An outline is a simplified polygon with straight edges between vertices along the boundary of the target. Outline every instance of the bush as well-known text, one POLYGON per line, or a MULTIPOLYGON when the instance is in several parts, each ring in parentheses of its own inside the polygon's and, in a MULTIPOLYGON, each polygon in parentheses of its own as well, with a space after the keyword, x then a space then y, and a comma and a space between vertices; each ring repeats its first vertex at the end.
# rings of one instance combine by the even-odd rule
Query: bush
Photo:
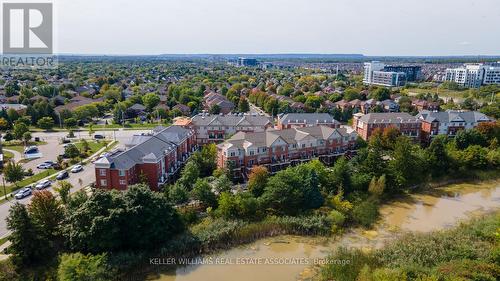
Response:
POLYGON ((353 208, 352 215, 353 220, 357 223, 365 227, 369 227, 377 220, 379 215, 378 208, 378 202, 373 199, 368 199, 358 204, 353 208))
POLYGON ((373 255, 364 253, 358 249, 353 250, 349 250, 345 248, 339 248, 332 255, 328 256, 328 260, 331 261, 328 265, 322 268, 321 273, 321 280, 351 281, 356 280, 362 269, 365 269, 367 266, 373 268, 377 267, 378 263, 376 259, 373 255), (342 263, 343 260, 346 263, 342 263))
POLYGON ((113 279, 113 273, 107 262, 107 258, 105 254, 95 255, 86 255, 79 253, 75 253, 71 254, 63 254, 61 257, 61 261, 58 268, 58 280, 63 281, 84 281, 89 280, 104 281, 113 279))
POLYGON ((332 231, 333 233, 337 232, 344 223, 346 218, 345 215, 340 212, 336 210, 332 210, 328 215, 328 219, 330 222, 332 226, 332 231))

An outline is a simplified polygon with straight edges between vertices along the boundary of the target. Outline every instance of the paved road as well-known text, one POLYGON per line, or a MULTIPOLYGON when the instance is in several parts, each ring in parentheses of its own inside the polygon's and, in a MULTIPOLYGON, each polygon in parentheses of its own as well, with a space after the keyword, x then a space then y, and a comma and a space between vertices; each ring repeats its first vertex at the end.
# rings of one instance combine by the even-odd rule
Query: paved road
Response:
MULTIPOLYGON (((95 172, 93 164, 91 163, 85 165, 83 171, 77 174, 70 173, 70 177, 66 180, 71 183, 74 187, 70 192, 75 192, 86 186, 87 186, 94 182, 95 178, 95 172)), ((112 131, 101 132, 97 131, 96 133, 105 135, 107 139, 115 139, 119 142, 118 146, 123 147, 126 142, 135 134, 150 132, 150 130, 120 130, 122 131, 110 132, 112 131)), ((0 205, 0 237, 5 236, 8 232, 5 220, 8 215, 9 208, 16 202, 23 204, 28 204, 31 200, 31 196, 20 200, 13 199, 0 205)), ((63 146, 58 144, 58 142, 61 138, 68 134, 65 132, 53 132, 51 133, 34 133, 33 136, 42 138, 45 141, 51 144, 52 149, 58 150, 63 146)), ((44 153, 44 158, 40 162, 48 160, 56 160, 58 153, 50 152, 50 148, 47 149, 47 154, 44 153)), ((81 132, 81 136, 76 132, 74 136, 89 139, 90 137, 87 132, 81 132)), ((47 190, 53 191, 52 187, 47 190)), ((41 151, 43 146, 40 146, 41 151)))
POLYGON ((262 109, 251 103, 249 103, 250 107, 250 113, 262 114, 267 117, 270 117, 270 115, 264 111, 262 109))

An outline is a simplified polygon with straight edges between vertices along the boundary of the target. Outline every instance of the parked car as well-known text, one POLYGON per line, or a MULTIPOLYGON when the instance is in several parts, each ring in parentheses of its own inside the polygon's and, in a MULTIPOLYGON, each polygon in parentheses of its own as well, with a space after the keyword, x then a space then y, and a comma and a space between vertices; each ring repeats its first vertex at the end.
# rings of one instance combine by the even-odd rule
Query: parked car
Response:
POLYGON ((64 144, 68 144, 71 143, 71 140, 65 138, 63 139, 62 140, 63 145, 64 144))
POLYGON ((29 196, 33 193, 32 192, 31 188, 27 187, 21 189, 15 194, 15 198, 19 200, 29 196))
POLYGON ((35 146, 30 146, 26 148, 25 147, 24 153, 27 154, 32 154, 39 153, 39 151, 37 147, 35 146))
POLYGON ((51 181, 49 180, 43 180, 39 182, 35 187, 35 188, 39 190, 44 189, 50 186, 51 186, 51 181))
POLYGON ((52 165, 52 163, 44 162, 40 164, 37 165, 39 166, 35 166, 39 169, 48 169, 52 168, 53 163, 52 165))
POLYGON ((94 137, 96 139, 105 139, 105 136, 100 134, 95 134, 94 137))
POLYGON ((58 173, 56 177, 57 180, 62 180, 69 177, 69 173, 66 171, 62 171, 58 173))
POLYGON ((75 165, 71 170, 72 173, 77 173, 83 170, 83 166, 81 165, 75 165))

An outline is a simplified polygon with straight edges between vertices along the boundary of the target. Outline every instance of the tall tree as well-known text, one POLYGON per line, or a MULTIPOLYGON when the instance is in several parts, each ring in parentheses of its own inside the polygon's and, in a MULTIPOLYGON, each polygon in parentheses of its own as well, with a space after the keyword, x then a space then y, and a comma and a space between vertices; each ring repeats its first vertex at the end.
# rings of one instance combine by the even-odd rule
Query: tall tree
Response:
POLYGON ((25 206, 19 203, 15 203, 9 210, 9 214, 6 220, 7 224, 7 228, 11 233, 8 240, 13 244, 9 247, 14 263, 19 266, 32 266, 40 263, 47 257, 48 253, 47 240, 43 237, 39 227, 36 224, 30 216, 25 206))
POLYGON ((249 175, 248 182, 248 188, 252 194, 256 197, 257 197, 261 196, 267 183, 269 176, 269 174, 267 168, 263 166, 254 166, 251 171, 249 175))

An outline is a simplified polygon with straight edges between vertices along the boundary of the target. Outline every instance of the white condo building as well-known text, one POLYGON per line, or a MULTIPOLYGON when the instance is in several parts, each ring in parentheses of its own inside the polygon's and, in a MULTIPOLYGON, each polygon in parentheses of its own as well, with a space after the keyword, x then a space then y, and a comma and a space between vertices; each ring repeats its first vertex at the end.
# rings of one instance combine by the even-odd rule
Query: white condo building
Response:
POLYGON ((363 83, 366 84, 383 86, 392 87, 403 86, 406 82, 406 73, 402 72, 389 71, 385 70, 385 64, 381 62, 375 61, 364 63, 364 74, 363 83))
POLYGON ((450 81, 454 82, 463 87, 472 88, 477 88, 483 85, 496 84, 500 84, 500 66, 493 65, 475 64, 465 64, 464 66, 457 68, 450 68, 446 70, 445 81, 450 81))

